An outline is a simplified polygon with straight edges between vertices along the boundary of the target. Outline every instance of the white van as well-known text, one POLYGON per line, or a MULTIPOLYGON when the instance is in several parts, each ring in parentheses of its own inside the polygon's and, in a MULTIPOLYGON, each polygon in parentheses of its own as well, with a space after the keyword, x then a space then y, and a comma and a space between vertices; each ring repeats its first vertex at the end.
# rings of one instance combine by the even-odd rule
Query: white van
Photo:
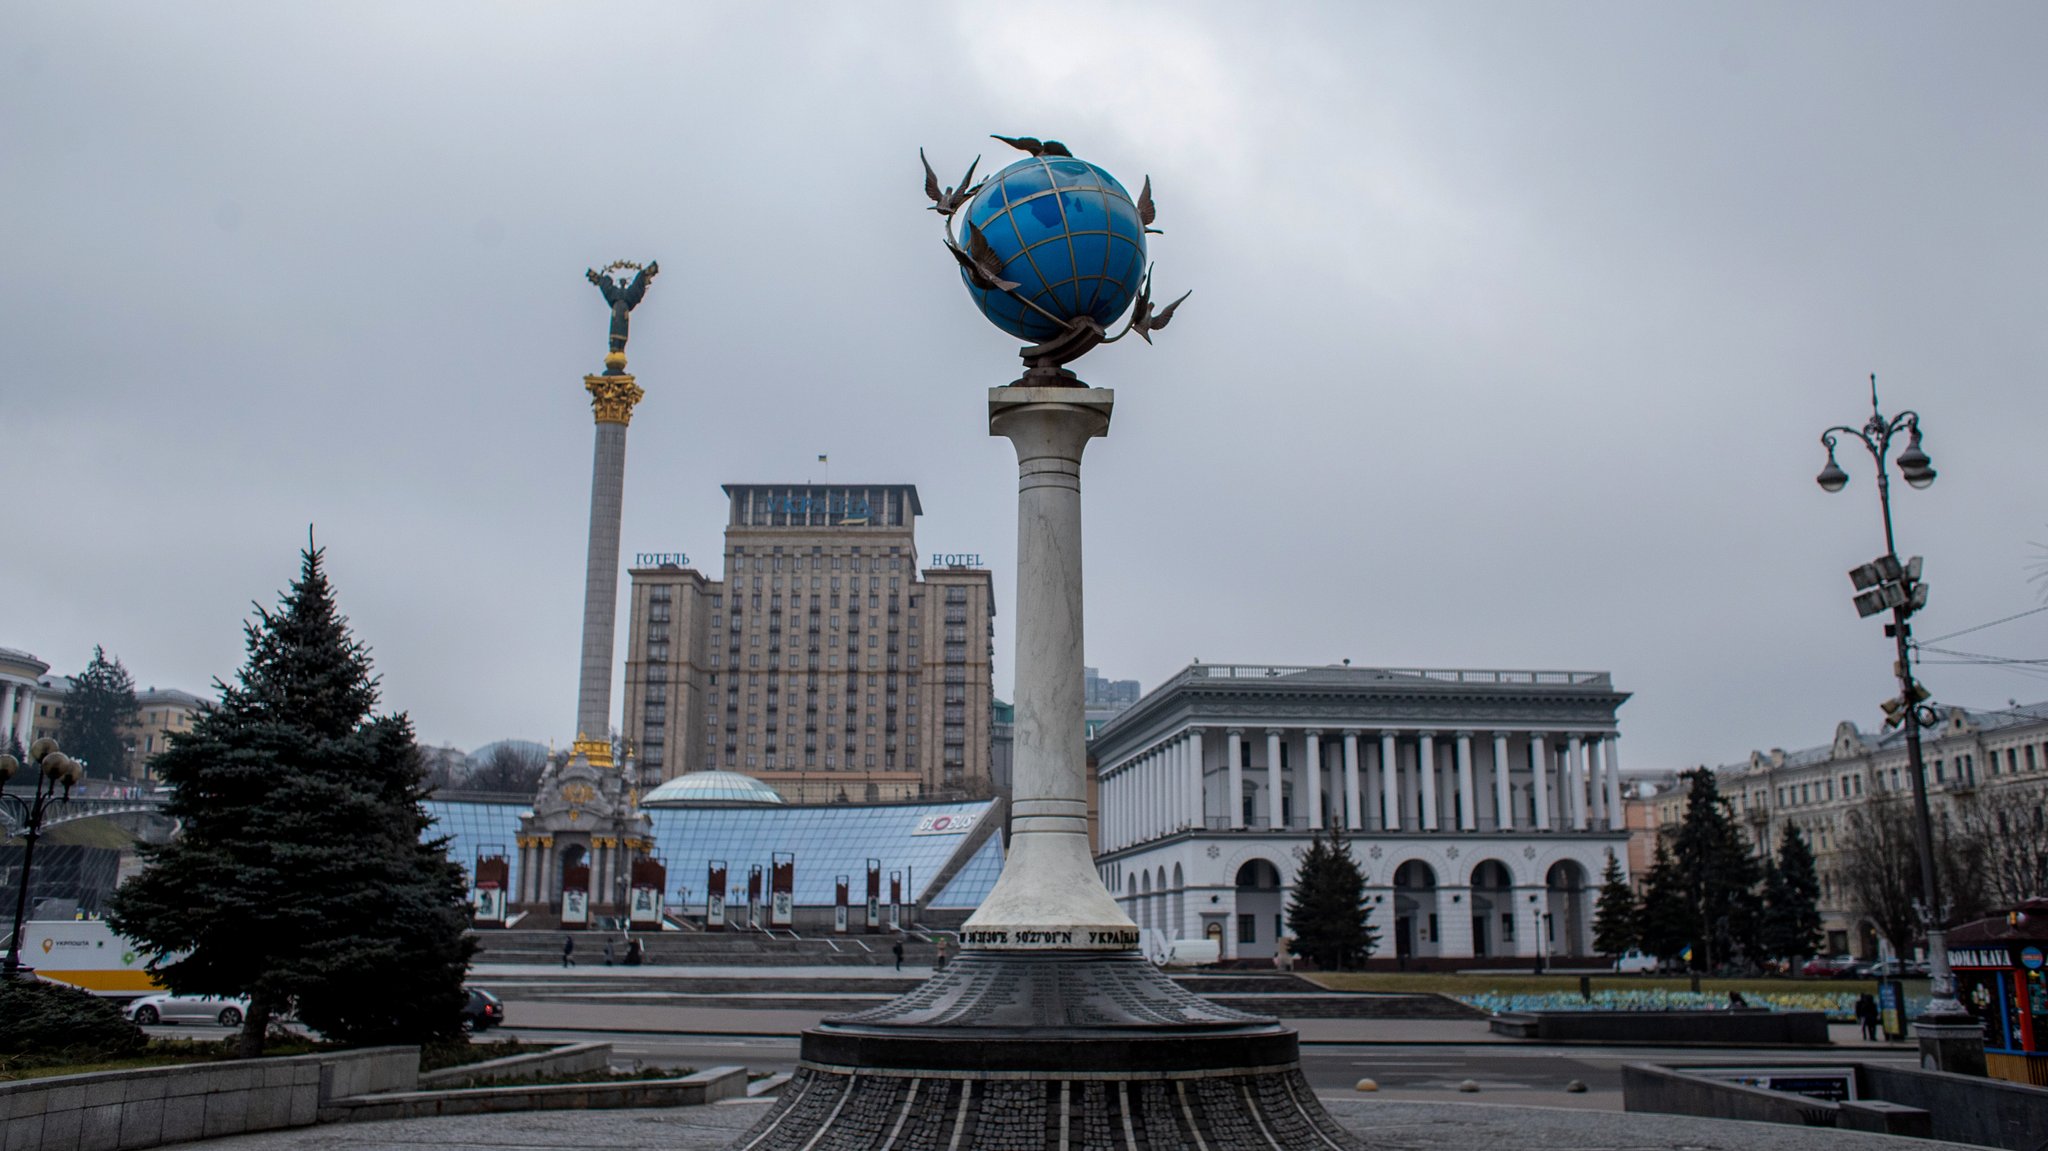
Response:
POLYGON ((1617 973, 1628 974, 1642 974, 1653 973, 1659 968, 1659 960, 1655 957, 1647 955, 1639 949, 1630 949, 1617 958, 1614 969, 1617 973))

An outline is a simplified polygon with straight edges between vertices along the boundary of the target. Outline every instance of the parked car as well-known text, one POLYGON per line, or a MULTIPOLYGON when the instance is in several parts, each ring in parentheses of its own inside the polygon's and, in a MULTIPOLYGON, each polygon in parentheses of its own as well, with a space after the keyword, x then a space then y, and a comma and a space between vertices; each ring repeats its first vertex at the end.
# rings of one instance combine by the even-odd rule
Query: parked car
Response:
POLYGON ((504 1003, 495 994, 480 988, 466 988, 467 1000, 461 1011, 463 1026, 467 1031, 482 1032, 494 1026, 502 1025, 505 1019, 504 1003))
POLYGON ((1621 954, 1616 960, 1614 968, 1617 973, 1632 974, 1654 973, 1660 967, 1660 962, 1656 957, 1647 955, 1639 949, 1631 949, 1621 954))
POLYGON ((248 1009, 247 999, 215 996, 156 994, 142 997, 129 1004, 125 1010, 131 1020, 141 1026, 176 1023, 215 1023, 224 1027, 240 1027, 248 1009))
POLYGON ((1809 977, 1834 978, 1849 977, 1854 975, 1856 964, 1851 956, 1835 956, 1833 957, 1816 957, 1800 968, 1800 974, 1809 977))

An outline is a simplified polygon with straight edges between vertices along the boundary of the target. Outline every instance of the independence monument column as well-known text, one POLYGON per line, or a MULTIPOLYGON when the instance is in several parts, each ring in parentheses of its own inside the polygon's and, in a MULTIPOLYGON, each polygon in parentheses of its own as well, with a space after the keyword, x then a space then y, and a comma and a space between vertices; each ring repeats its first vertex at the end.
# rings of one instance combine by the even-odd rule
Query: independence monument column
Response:
POLYGON ((620 260, 602 270, 590 270, 585 275, 601 289, 612 314, 604 374, 583 377, 591 397, 595 435, 576 736, 572 754, 585 756, 596 766, 612 766, 609 720, 617 599, 626 438, 633 409, 645 393, 625 370, 628 318, 658 270, 658 261, 644 266, 620 260), (615 279, 611 272, 634 271, 631 280, 615 279))

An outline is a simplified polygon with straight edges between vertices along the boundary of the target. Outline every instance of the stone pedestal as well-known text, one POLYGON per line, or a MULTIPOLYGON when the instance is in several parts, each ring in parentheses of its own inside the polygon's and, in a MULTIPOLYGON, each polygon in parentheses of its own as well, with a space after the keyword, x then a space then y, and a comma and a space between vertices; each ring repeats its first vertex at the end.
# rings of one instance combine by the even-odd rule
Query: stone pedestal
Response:
POLYGON ((1914 1023, 1913 1031, 1919 1046, 1922 1069, 1985 1077, 1987 1073, 1982 1025, 1967 1015, 1955 1016, 1924 1016, 1914 1023))
POLYGON ((803 1035, 799 1069, 767 1116, 733 1146, 740 1151, 877 1151, 884 1148, 993 1148, 1065 1151, 1263 1148, 1352 1151, 1360 1145, 1328 1118, 1299 1071, 1296 1035, 1275 1021, 1211 1004, 1171 981, 1137 952, 1138 931, 1103 886, 1093 864, 1087 833, 1079 464, 1086 443, 1107 432, 1114 397, 1107 390, 1054 386, 1001 388, 990 391, 991 432, 1014 441, 1020 468, 1015 748, 1010 851, 992 893, 962 928, 960 957, 911 993, 880 1007, 828 1019, 803 1035))

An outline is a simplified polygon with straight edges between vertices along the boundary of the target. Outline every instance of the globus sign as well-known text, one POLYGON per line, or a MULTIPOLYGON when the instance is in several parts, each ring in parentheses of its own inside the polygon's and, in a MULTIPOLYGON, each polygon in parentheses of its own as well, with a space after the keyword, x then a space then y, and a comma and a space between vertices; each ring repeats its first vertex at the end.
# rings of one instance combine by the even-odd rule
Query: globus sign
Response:
POLYGON ((929 816, 921 818, 912 833, 914 835, 952 835, 965 834, 974 827, 978 817, 973 813, 929 816))

